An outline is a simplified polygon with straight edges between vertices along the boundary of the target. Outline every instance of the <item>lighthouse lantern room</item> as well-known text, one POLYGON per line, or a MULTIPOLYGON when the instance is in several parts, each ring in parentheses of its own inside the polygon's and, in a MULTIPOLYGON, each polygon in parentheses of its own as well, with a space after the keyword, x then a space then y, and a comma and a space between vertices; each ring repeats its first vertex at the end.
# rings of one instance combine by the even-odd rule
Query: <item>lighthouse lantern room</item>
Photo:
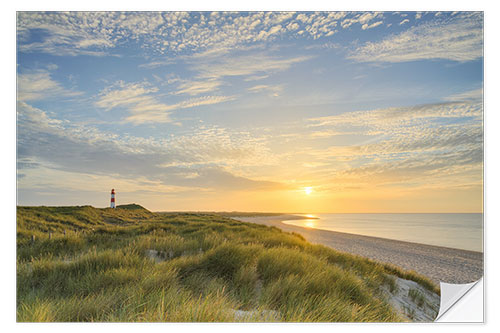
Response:
POLYGON ((111 191, 111 199, 110 208, 114 208, 116 207, 115 204, 115 191, 113 188, 111 191))

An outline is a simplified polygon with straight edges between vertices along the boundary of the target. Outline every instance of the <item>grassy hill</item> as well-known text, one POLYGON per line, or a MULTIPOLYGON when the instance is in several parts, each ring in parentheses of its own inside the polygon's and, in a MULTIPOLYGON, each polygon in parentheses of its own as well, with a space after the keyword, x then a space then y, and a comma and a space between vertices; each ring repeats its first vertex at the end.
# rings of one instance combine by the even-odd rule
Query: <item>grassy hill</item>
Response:
POLYGON ((370 321, 381 322, 402 320, 388 304, 381 290, 384 285, 392 291, 396 287, 393 275, 416 281, 431 290, 438 290, 429 280, 412 272, 403 271, 393 266, 379 264, 364 258, 338 252, 324 246, 310 244, 300 235, 261 225, 241 222, 219 215, 188 213, 153 213, 138 205, 132 204, 110 209, 99 209, 89 206, 65 207, 17 207, 17 320, 21 322, 60 321, 109 321, 114 322, 147 321, 192 321, 213 322, 230 321, 357 322, 370 321))

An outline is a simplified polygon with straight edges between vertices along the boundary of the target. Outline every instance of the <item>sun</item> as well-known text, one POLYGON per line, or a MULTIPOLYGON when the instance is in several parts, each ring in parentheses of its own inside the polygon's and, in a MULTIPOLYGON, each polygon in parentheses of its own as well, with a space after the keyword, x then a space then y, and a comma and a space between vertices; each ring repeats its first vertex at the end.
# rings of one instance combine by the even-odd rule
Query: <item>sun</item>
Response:
POLYGON ((305 186, 304 191, 306 195, 310 195, 311 194, 313 190, 312 187, 306 187, 305 186))

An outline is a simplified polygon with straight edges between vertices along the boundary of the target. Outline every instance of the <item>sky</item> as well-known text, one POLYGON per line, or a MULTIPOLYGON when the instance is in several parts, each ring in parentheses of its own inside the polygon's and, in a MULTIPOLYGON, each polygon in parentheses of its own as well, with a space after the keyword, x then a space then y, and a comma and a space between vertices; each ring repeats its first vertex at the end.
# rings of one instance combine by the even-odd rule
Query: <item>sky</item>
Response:
POLYGON ((17 204, 22 205, 78 205, 109 206, 110 190, 115 188, 117 204, 138 203, 153 211, 252 211, 320 213, 443 212, 483 212, 483 14, 479 12, 74 12, 18 12, 17 17, 17 204))

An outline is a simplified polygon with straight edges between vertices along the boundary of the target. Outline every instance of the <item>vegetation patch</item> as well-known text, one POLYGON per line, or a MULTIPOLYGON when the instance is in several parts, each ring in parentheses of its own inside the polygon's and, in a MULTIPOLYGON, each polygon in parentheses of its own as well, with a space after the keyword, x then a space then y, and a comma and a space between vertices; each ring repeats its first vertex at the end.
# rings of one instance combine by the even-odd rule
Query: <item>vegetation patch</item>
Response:
MULTIPOLYGON (((417 274, 309 243, 301 236, 261 225, 235 221, 226 216, 202 213, 152 213, 138 205, 132 204, 110 209, 98 209, 88 206, 64 207, 17 207, 17 320, 21 322, 62 322, 85 321, 109 322, 200 321, 204 322, 241 321, 342 322, 390 322, 402 320, 386 301, 380 290, 381 286, 387 286, 391 290, 396 287, 390 274, 419 282, 431 290, 437 289, 429 280, 417 274)), ((419 296, 411 294, 415 299, 418 305, 419 296)))
POLYGON ((410 289, 408 292, 408 297, 410 297, 413 302, 417 304, 418 307, 423 307, 425 303, 425 297, 421 292, 416 289, 410 289))

